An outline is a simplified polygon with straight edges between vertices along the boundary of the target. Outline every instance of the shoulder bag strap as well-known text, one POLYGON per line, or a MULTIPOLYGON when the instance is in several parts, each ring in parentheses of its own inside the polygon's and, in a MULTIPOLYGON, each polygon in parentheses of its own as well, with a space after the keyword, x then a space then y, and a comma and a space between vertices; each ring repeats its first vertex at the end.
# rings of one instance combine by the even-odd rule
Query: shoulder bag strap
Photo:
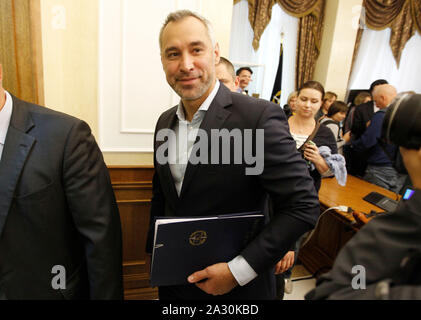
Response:
POLYGON ((302 151, 303 147, 304 149, 305 144, 312 140, 313 140, 313 139, 317 133, 319 129, 320 125, 320 122, 318 121, 316 121, 316 125, 313 131, 302 145, 298 150, 298 151, 302 151))

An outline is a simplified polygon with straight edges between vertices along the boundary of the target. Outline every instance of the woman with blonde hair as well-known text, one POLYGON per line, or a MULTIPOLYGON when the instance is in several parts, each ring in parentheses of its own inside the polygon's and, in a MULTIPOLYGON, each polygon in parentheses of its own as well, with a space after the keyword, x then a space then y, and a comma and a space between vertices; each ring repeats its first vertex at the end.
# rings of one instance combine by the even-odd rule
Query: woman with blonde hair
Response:
POLYGON ((294 114, 295 112, 295 106, 298 95, 298 93, 299 92, 295 91, 291 93, 290 94, 288 97, 287 104, 284 105, 283 109, 287 117, 288 118, 294 114))
POLYGON ((337 94, 329 91, 324 94, 323 101, 321 107, 317 113, 315 117, 315 119, 319 121, 326 116, 331 105, 335 102, 337 98, 337 94))

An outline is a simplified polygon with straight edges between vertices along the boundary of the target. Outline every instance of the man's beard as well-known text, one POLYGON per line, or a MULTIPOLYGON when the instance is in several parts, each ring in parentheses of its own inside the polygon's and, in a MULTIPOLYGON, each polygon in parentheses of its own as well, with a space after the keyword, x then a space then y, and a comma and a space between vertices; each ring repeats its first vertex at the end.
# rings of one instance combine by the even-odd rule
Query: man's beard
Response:
POLYGON ((186 101, 192 101, 196 100, 200 98, 208 91, 212 84, 212 77, 209 77, 207 81, 205 82, 200 82, 195 86, 190 89, 183 88, 182 86, 177 86, 177 84, 176 83, 173 87, 174 91, 180 96, 180 98, 186 101))

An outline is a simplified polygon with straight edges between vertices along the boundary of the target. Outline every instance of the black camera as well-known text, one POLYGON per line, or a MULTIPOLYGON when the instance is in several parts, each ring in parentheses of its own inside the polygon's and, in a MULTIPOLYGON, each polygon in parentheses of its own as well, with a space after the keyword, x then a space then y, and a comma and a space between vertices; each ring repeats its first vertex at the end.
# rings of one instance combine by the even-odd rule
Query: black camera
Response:
POLYGON ((386 149, 386 144, 392 144, 403 147, 407 149, 414 149, 418 150, 421 146, 421 95, 417 94, 412 94, 404 93, 397 96, 397 97, 387 109, 383 122, 381 137, 379 141, 385 152, 392 162, 393 166, 398 173, 407 174, 407 171, 404 165, 402 157, 398 149, 394 155, 389 154, 386 149))
POLYGON ((397 96, 397 97, 388 108, 383 122, 381 138, 384 142, 401 146, 407 149, 419 149, 421 146, 421 94, 411 94, 405 93, 397 96))

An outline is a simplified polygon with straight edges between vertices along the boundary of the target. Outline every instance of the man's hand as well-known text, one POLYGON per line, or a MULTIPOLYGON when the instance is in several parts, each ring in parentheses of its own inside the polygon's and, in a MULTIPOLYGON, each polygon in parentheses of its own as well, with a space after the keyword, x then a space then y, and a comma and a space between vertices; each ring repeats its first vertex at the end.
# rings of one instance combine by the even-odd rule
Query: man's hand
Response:
POLYGON ((231 272, 229 268, 227 263, 218 263, 201 270, 194 273, 187 278, 190 283, 195 283, 198 288, 209 294, 215 295, 221 295, 225 294, 229 292, 238 285, 238 284, 231 272))
POLYGON ((351 131, 349 131, 343 135, 343 140, 348 143, 351 139, 351 131))
POLYGON ((294 263, 295 252, 294 251, 290 251, 285 254, 285 256, 276 264, 275 273, 276 274, 281 274, 283 273, 292 267, 294 263))

